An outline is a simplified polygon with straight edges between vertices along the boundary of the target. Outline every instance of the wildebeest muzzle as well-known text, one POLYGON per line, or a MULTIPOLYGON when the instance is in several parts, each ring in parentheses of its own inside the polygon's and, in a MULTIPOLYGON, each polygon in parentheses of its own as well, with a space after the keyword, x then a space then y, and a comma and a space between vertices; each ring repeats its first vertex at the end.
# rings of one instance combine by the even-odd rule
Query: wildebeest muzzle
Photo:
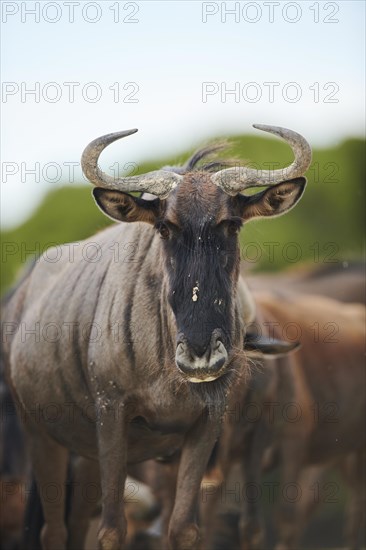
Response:
POLYGON ((213 381, 219 377, 225 372, 225 368, 228 358, 228 353, 223 342, 224 338, 220 329, 215 329, 212 333, 208 346, 204 349, 197 346, 193 346, 183 334, 178 334, 175 360, 178 368, 190 382, 197 383, 213 381))

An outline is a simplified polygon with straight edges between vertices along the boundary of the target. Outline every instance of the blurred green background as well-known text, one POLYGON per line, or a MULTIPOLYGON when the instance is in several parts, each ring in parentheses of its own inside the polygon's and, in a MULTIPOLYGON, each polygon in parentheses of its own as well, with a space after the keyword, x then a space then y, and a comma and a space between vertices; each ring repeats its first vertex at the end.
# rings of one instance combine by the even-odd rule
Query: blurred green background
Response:
MULTIPOLYGON (((363 256, 364 242, 365 179, 365 141, 358 139, 348 139, 340 144, 326 149, 314 150, 312 164, 307 174, 308 184, 304 197, 296 208, 283 217, 267 220, 260 220, 249 223, 240 233, 242 257, 252 268, 262 270, 275 270, 301 262, 323 263, 342 262, 359 259, 363 256)), ((103 215, 95 205, 91 195, 91 187, 85 185, 75 186, 66 185, 49 192, 30 218, 14 229, 1 232, 2 253, 1 258, 1 294, 12 285, 22 265, 50 246, 83 239, 113 222, 103 215)), ((286 144, 277 140, 248 136, 237 136, 231 140, 228 155, 266 169, 269 163, 279 162, 279 168, 292 162, 292 152, 286 144)), ((175 165, 183 163, 193 151, 189 151, 173 158, 159 159, 140 164, 138 172, 145 172, 168 164, 175 165)))

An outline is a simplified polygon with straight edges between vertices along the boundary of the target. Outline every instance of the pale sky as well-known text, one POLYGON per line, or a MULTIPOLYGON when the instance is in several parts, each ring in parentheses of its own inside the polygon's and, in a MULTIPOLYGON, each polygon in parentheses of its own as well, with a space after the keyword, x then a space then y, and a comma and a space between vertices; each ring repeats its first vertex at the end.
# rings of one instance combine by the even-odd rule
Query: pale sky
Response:
POLYGON ((79 160, 83 149, 90 140, 105 133, 137 127, 139 133, 111 146, 101 158, 105 171, 118 161, 121 167, 126 163, 177 154, 214 136, 257 132, 251 128, 252 123, 274 124, 291 128, 305 135, 313 146, 332 145, 347 137, 364 135, 365 122, 365 82, 364 35, 365 5, 363 1, 322 2, 201 2, 197 1, 101 2, 50 2, 1 2, 2 40, 2 131, 1 138, 2 181, 1 222, 3 227, 13 227, 28 217, 48 190, 82 181, 79 160))

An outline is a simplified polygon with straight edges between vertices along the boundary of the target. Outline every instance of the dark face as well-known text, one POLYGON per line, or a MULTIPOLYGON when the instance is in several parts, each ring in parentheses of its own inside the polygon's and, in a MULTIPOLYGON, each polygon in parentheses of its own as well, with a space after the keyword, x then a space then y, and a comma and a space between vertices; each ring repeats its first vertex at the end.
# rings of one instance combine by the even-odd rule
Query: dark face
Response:
POLYGON ((238 336, 235 315, 236 294, 240 258, 238 242, 238 235, 243 222, 257 216, 279 215, 293 206, 301 196, 305 185, 304 178, 281 183, 252 196, 237 195, 233 197, 211 182, 210 174, 196 171, 185 175, 182 183, 170 193, 167 199, 149 201, 120 192, 96 188, 93 195, 103 211, 113 218, 124 221, 142 221, 152 224, 160 235, 165 266, 165 275, 168 285, 168 300, 176 319, 177 332, 176 351, 176 366, 190 382, 208 382, 221 376, 227 370, 238 336))
POLYGON ((197 172, 186 177, 184 187, 180 187, 168 197, 165 207, 155 225, 163 241, 163 247, 169 290, 168 300, 175 316, 177 328, 176 364, 189 380, 195 382, 212 380, 221 375, 227 365, 235 338, 234 315, 234 295, 239 273, 239 258, 238 235, 243 222, 235 206, 235 200, 227 195, 219 188, 211 183, 207 174, 197 172))

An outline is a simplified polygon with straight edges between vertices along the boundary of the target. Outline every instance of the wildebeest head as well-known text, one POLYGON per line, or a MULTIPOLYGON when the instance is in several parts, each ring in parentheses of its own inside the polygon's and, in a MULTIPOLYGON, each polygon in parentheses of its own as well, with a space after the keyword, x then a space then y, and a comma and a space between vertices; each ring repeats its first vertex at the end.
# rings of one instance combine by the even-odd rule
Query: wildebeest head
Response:
POLYGON ((258 126, 256 127, 283 137, 294 150, 296 160, 288 167, 280 170, 260 171, 238 166, 228 168, 222 163, 213 162, 202 166, 199 162, 216 148, 207 148, 198 152, 182 167, 165 169, 138 176, 115 179, 103 173, 97 164, 100 153, 110 143, 137 130, 132 130, 104 136, 92 142, 83 152, 82 163, 84 174, 96 187, 93 193, 97 203, 104 213, 116 220, 127 222, 144 222, 152 224, 161 237, 164 262, 164 276, 167 281, 169 302, 175 316, 177 330, 176 353, 176 366, 192 382, 206 382, 216 379, 225 372, 237 340, 238 321, 235 317, 235 302, 240 260, 238 234, 243 223, 255 217, 277 216, 291 209, 300 198, 306 185, 306 179, 302 176, 310 164, 311 156, 310 147, 302 136, 285 128, 258 126), (242 194, 244 190, 252 187, 265 187, 266 189, 251 195, 242 194), (130 195, 133 190, 150 194, 137 197, 130 195))

